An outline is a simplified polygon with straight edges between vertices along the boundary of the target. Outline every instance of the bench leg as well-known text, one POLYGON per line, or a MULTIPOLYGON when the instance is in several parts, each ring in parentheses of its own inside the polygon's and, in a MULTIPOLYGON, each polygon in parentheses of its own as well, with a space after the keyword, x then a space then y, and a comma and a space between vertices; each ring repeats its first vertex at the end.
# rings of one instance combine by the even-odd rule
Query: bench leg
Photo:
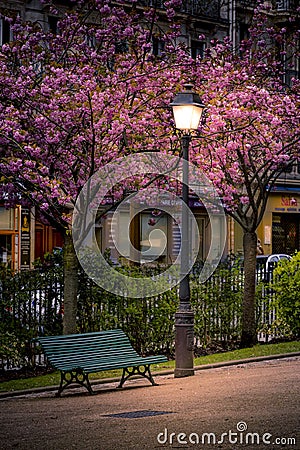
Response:
POLYGON ((88 378, 88 374, 87 374, 81 369, 75 369, 77 370, 65 371, 61 371, 61 379, 59 388, 57 394, 56 392, 56 397, 60 397, 61 394, 63 390, 72 384, 78 384, 81 386, 86 388, 90 394, 91 395, 95 394, 94 393, 91 386, 88 378))
POLYGON ((122 388, 124 383, 131 377, 135 375, 139 375, 144 377, 148 379, 151 383, 154 387, 154 385, 158 385, 154 380, 151 373, 150 369, 150 365, 146 365, 144 366, 132 367, 128 367, 123 369, 122 377, 120 383, 117 388, 122 388))

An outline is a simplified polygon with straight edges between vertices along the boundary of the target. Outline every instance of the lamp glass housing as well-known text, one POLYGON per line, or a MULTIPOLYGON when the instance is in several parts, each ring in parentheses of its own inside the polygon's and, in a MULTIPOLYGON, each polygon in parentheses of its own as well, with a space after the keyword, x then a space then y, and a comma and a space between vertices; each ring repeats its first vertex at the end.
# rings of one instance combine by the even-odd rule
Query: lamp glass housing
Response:
POLYGON ((172 107, 175 123, 176 128, 180 130, 184 130, 188 132, 192 130, 197 130, 199 126, 200 122, 205 106, 197 93, 194 92, 192 84, 188 83, 184 83, 184 90, 176 95, 173 101, 170 105, 172 107))
POLYGON ((176 128, 180 130, 197 130, 200 122, 203 111, 203 107, 198 105, 192 104, 188 104, 184 105, 173 105, 173 112, 175 123, 176 128))

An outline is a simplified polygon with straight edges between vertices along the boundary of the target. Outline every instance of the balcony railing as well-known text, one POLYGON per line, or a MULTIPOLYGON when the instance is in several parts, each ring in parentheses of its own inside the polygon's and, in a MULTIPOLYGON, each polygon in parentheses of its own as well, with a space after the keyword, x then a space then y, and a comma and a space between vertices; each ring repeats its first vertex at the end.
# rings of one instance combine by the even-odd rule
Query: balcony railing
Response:
POLYGON ((182 12, 185 12, 189 14, 194 16, 198 16, 214 18, 218 19, 220 16, 220 2, 217 0, 188 0, 183 3, 182 12))
MULTIPOLYGON (((220 19, 221 0, 184 0, 181 7, 177 9, 183 13, 185 13, 197 17, 205 17, 213 19, 220 19)), ((273 6, 273 8, 279 12, 282 11, 289 11, 296 8, 297 0, 270 0, 265 2, 273 6)), ((165 9, 164 0, 138 0, 138 3, 142 5, 151 7, 155 7, 159 9, 165 9)), ((237 0, 236 5, 237 7, 248 8, 254 8, 257 4, 257 0, 237 0)))
MULTIPOLYGON (((270 0, 265 2, 268 3, 273 6, 274 9, 278 11, 289 11, 294 8, 295 10, 296 6, 296 0, 277 0, 273 1, 270 0)), ((253 8, 257 5, 257 1, 255 0, 240 0, 236 2, 238 6, 243 7, 253 8)))
POLYGON ((293 0, 276 0, 276 9, 279 11, 287 11, 295 7, 295 1, 293 0))
POLYGON ((297 180, 297 183, 299 183, 300 177, 300 162, 295 162, 285 170, 282 172, 280 174, 277 179, 278 184, 279 183, 282 183, 283 179, 286 182, 297 180))
MULTIPOLYGON (((212 19, 220 19, 220 0, 184 0, 181 7, 177 10, 182 13, 183 13, 197 17, 204 17, 212 19)), ((151 7, 155 7, 159 9, 165 9, 164 0, 139 0, 138 3, 142 5, 151 7)))

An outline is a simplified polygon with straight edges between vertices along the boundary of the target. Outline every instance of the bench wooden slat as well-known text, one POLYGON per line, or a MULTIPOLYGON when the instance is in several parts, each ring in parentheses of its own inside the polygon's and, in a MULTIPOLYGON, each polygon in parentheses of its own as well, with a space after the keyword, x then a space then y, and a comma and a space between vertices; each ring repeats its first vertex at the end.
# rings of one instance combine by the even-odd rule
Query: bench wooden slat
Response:
POLYGON ((39 337, 33 340, 40 343, 45 354, 51 365, 55 368, 61 371, 61 383, 58 392, 59 396, 63 389, 73 383, 78 383, 88 389, 91 394, 93 392, 89 382, 88 374, 98 372, 105 370, 123 369, 123 373, 119 387, 122 387, 125 381, 131 376, 137 373, 145 377, 153 384, 155 384, 150 371, 150 365, 168 361, 164 355, 141 357, 133 348, 126 334, 120 329, 69 335, 39 337))
POLYGON ((85 354, 73 353, 60 355, 56 354, 48 355, 48 359, 52 361, 56 361, 75 360, 79 358, 82 360, 99 359, 107 360, 108 359, 117 359, 121 357, 134 358, 138 357, 140 358, 138 354, 127 351, 123 350, 125 351, 119 352, 108 352, 104 353, 100 352, 99 353, 95 352, 85 352, 85 354))
MULTIPOLYGON (((164 360, 156 360, 148 362, 142 362, 138 360, 132 360, 128 361, 108 361, 104 363, 99 361, 99 363, 95 362, 91 365, 85 364, 84 372, 89 373, 94 373, 106 370, 121 369, 131 367, 139 367, 155 363, 164 362, 164 360)), ((81 364, 75 365, 77 364, 68 363, 70 364, 61 365, 61 367, 57 367, 57 369, 65 371, 70 371, 75 370, 81 368, 81 364)))
POLYGON ((137 353, 131 348, 127 346, 120 346, 116 347, 112 345, 110 347, 102 348, 97 348, 96 346, 91 348, 84 347, 80 348, 61 348, 55 349, 49 348, 42 346, 46 350, 49 357, 58 355, 59 358, 63 358, 65 356, 73 355, 92 354, 94 353, 100 355, 104 355, 106 356, 108 352, 112 354, 122 354, 123 352, 137 355, 137 353))
POLYGON ((122 354, 123 352, 137 355, 137 353, 133 350, 127 347, 120 347, 116 348, 112 346, 109 347, 111 348, 102 348, 98 350, 97 348, 90 348, 74 349, 76 350, 70 349, 62 349, 59 351, 54 351, 50 350, 49 352, 46 348, 48 354, 54 357, 58 354, 58 357, 62 357, 72 355, 80 355, 89 353, 91 354, 95 353, 99 355, 103 355, 106 356, 108 352, 112 354, 122 354))
POLYGON ((155 358, 147 357, 143 358, 139 357, 128 357, 124 356, 121 356, 117 358, 105 358, 107 359, 102 358, 86 359, 82 358, 75 360, 71 358, 63 361, 55 360, 55 359, 51 361, 53 365, 57 366, 57 368, 61 367, 72 366, 73 368, 80 367, 85 368, 93 366, 104 366, 108 364, 111 365, 116 364, 120 364, 124 367, 127 367, 131 365, 142 365, 152 363, 153 361, 158 362, 156 361, 164 362, 166 358, 153 357, 155 358))
POLYGON ((103 365, 108 364, 121 363, 126 365, 130 365, 134 363, 138 363, 138 365, 144 364, 148 364, 153 361, 157 361, 164 362, 166 358, 162 357, 146 357, 142 358, 138 356, 130 355, 117 355, 114 357, 110 356, 106 358, 102 357, 98 358, 94 356, 92 358, 86 357, 79 357, 75 359, 71 357, 67 358, 61 360, 57 358, 51 358, 51 363, 58 368, 68 365, 72 365, 74 367, 82 367, 84 370, 87 366, 91 366, 92 364, 103 365))

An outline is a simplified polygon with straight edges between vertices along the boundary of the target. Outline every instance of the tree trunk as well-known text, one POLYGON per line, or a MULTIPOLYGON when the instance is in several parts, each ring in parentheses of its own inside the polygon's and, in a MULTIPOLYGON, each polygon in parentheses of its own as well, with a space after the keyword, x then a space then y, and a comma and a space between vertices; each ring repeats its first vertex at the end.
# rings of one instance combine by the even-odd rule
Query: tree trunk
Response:
POLYGON ((74 249, 73 242, 71 234, 66 234, 64 240, 64 310, 63 333, 66 334, 71 334, 76 333, 77 299, 78 289, 78 260, 74 249))
POLYGON ((256 281, 255 279, 256 275, 256 259, 257 237, 256 232, 244 232, 243 240, 244 258, 244 289, 242 309, 242 325, 241 348, 251 347, 257 343, 256 318, 255 319, 256 313, 255 291, 256 281))

